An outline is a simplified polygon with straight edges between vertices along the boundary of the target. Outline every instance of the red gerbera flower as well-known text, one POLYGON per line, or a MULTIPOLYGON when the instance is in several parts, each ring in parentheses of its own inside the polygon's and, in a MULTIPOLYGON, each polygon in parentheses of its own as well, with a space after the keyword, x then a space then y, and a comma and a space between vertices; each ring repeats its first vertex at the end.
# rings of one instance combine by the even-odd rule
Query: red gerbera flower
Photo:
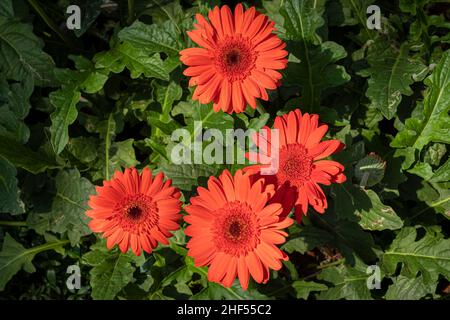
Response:
POLYGON ((104 182, 102 187, 96 186, 97 195, 91 195, 88 205, 93 209, 85 212, 91 219, 89 226, 93 232, 101 232, 107 240, 108 250, 118 243, 122 252, 127 252, 130 246, 135 255, 140 255, 142 249, 150 254, 159 243, 168 244, 167 238, 172 236, 171 232, 179 228, 181 202, 179 200, 181 194, 175 187, 171 186, 171 180, 164 181, 164 174, 160 173, 153 177, 150 169, 145 168, 140 176, 136 168, 130 168, 123 173, 119 171, 115 172, 113 179, 104 182))
POLYGON ((268 99, 267 89, 275 89, 280 84, 281 74, 275 70, 285 69, 287 62, 287 51, 283 50, 286 45, 273 32, 275 23, 271 21, 265 15, 258 13, 253 6, 244 12, 242 4, 238 4, 233 14, 228 6, 216 7, 208 13, 209 23, 201 14, 196 14, 197 23, 194 30, 187 33, 191 39, 201 47, 182 50, 180 60, 189 67, 184 71, 185 76, 190 76, 189 86, 197 85, 192 100, 198 100, 204 104, 214 101, 214 108, 215 112, 222 110, 227 113, 244 112, 247 102, 253 109, 257 108, 255 98, 268 99))
POLYGON ((185 221, 191 225, 185 229, 185 234, 192 237, 187 246, 189 250, 188 255, 193 257, 196 266, 210 266, 208 273, 209 281, 217 282, 227 287, 231 286, 237 275, 243 289, 247 290, 250 274, 257 283, 265 283, 269 278, 269 269, 279 270, 282 266, 281 260, 288 260, 288 256, 275 245, 285 242, 287 233, 281 230, 293 224, 293 219, 281 217, 283 209, 281 203, 269 203, 274 193, 274 186, 265 184, 264 179, 255 180, 250 174, 237 171, 234 177, 226 169, 219 178, 211 177, 208 182, 208 189, 198 187, 198 196, 191 198, 191 204, 184 208, 189 215, 185 216, 185 221))
MULTIPOLYGON (((300 223, 302 215, 306 215, 309 204, 319 213, 323 213, 328 206, 326 197, 319 184, 328 185, 332 183, 345 183, 344 167, 339 162, 328 160, 321 160, 342 149, 345 145, 338 140, 329 140, 321 142, 328 129, 326 124, 319 124, 319 117, 315 114, 303 114, 297 109, 275 119, 274 128, 279 130, 279 142, 278 146, 279 154, 278 171, 275 175, 265 176, 269 183, 273 183, 280 188, 291 188, 296 191, 295 212, 296 220, 300 223)), ((264 145, 260 150, 261 154, 249 153, 247 157, 253 159, 258 159, 265 165, 256 165, 245 168, 245 171, 256 172, 277 162, 271 152, 271 144, 278 142, 272 141, 269 128, 267 126, 262 129, 267 133, 266 137, 258 133, 253 139, 256 145, 264 145)))

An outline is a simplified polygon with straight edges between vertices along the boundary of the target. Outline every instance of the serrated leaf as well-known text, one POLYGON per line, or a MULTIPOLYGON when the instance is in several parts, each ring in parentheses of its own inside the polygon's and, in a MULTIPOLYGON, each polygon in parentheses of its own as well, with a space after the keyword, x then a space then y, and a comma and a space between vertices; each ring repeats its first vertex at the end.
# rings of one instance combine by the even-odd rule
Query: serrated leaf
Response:
POLYGON ((137 78, 143 74, 145 77, 153 77, 165 80, 169 80, 169 76, 158 53, 153 53, 151 56, 140 47, 135 47, 127 41, 116 44, 113 48, 108 51, 97 54, 94 58, 96 68, 100 69, 104 69, 115 73, 119 73, 123 71, 125 67, 130 70, 132 78, 137 78))
POLYGON ((43 42, 33 34, 31 25, 21 23, 15 20, 0 16, 0 72, 5 75, 7 79, 21 81, 29 78, 33 79, 35 84, 41 86, 47 86, 53 84, 54 80, 53 70, 55 66, 51 57, 42 50, 43 46, 43 42))
POLYGON ((11 165, 6 161, 0 158, 0 212, 5 212, 14 215, 20 214, 25 212, 24 204, 20 198, 20 191, 18 187, 18 182, 16 178, 17 171, 16 171, 15 167, 11 165))
MULTIPOLYGON (((95 93, 102 89, 104 85, 108 78, 107 73, 103 70, 96 70, 94 63, 82 56, 69 55, 69 57, 75 64, 77 71, 69 70, 73 74, 64 81, 69 80, 69 85, 71 80, 76 84, 79 89, 87 93, 95 93)), ((64 83, 63 78, 60 82, 64 83)))
POLYGON ((128 140, 118 142, 114 142, 111 147, 110 152, 112 155, 110 159, 111 172, 118 170, 122 167, 127 168, 136 166, 139 162, 136 159, 135 151, 133 145, 135 139, 126 139, 128 140))
POLYGON ((66 243, 66 241, 59 241, 48 243, 32 248, 26 249, 6 232, 0 256, 0 291, 4 290, 5 286, 14 275, 22 269, 29 273, 35 272, 35 268, 32 262, 36 254, 49 249, 58 249, 66 243))
POLYGON ((280 10, 280 12, 284 18, 284 27, 286 30, 286 35, 288 39, 295 40, 313 41, 317 37, 316 30, 324 24, 324 20, 322 17, 325 7, 325 1, 323 0, 316 1, 312 0, 285 0, 283 6, 280 10))
POLYGON ((85 214, 87 208, 86 204, 90 194, 94 193, 94 187, 90 181, 80 175, 77 169, 72 169, 64 171, 60 171, 55 179, 56 188, 56 192, 49 218, 51 227, 53 232, 63 233, 67 232, 69 238, 73 246, 77 245, 81 237, 91 233, 88 223, 89 219, 85 214))
POLYGON ((375 0, 332 0, 327 2, 327 16, 329 19, 329 24, 332 26, 350 26, 360 24, 363 28, 367 29, 366 24, 367 18, 366 11, 369 5, 371 5, 375 0))
POLYGON ((307 299, 311 292, 316 291, 323 291, 328 289, 329 288, 325 285, 320 283, 318 283, 311 281, 297 280, 292 283, 292 288, 293 286, 296 292, 297 298, 298 299, 307 299))
POLYGON ((304 41, 292 42, 288 43, 288 51, 297 58, 301 62, 291 62, 289 63, 284 82, 288 86, 296 86, 300 85, 301 89, 302 101, 303 108, 311 112, 320 108, 322 92, 327 89, 341 85, 350 80, 350 76, 346 71, 344 67, 334 63, 346 57, 346 52, 344 48, 335 42, 327 41, 318 45, 314 45, 304 41))
POLYGON ((170 56, 178 56, 178 54, 183 48, 179 35, 176 30, 175 26, 169 21, 161 25, 154 24, 148 25, 139 21, 135 21, 132 25, 121 30, 118 35, 120 39, 129 42, 135 47, 139 48, 147 54, 163 52, 170 56))
POLYGON ((76 87, 71 86, 69 87, 65 87, 50 94, 49 96, 51 104, 55 107, 55 111, 50 116, 52 123, 50 128, 51 138, 51 143, 54 151, 57 154, 61 153, 64 149, 69 139, 68 127, 76 120, 78 113, 76 106, 80 99, 81 95, 79 91, 77 91, 76 87))
POLYGON ((336 300, 340 299, 355 300, 371 300, 372 298, 370 291, 367 285, 367 280, 370 275, 366 272, 367 266, 359 260, 353 267, 346 264, 343 264, 336 267, 330 267, 325 269, 318 275, 318 279, 332 283, 334 286, 325 291, 323 291, 318 295, 318 299, 323 300, 336 300))
MULTIPOLYGON (((182 93, 182 89, 179 85, 172 81, 166 86, 161 85, 156 82, 153 83, 154 91, 154 95, 156 100, 161 106, 161 112, 157 116, 156 120, 152 113, 147 121, 156 125, 162 124, 156 127, 161 127, 161 125, 165 125, 169 127, 170 131, 165 133, 170 135, 176 127, 176 122, 171 118, 170 114, 174 102, 181 99, 182 93), (173 123, 174 127, 170 128, 173 123)), ((159 136, 159 130, 156 130, 154 135, 159 136)))
POLYGON ((91 295, 94 300, 109 300, 114 299, 117 294, 129 283, 134 279, 133 274, 136 268, 132 264, 134 258, 131 253, 122 254, 117 251, 109 251, 98 249, 89 252, 83 256, 83 261, 93 267, 90 272, 90 283, 92 290, 91 295))
POLYGON ((435 281, 440 274, 450 280, 450 239, 444 239, 441 233, 426 229, 425 234, 421 239, 416 240, 417 234, 417 229, 413 227, 403 227, 399 232, 389 248, 382 256, 382 266, 387 274, 394 274, 399 263, 402 263, 402 272, 404 275, 408 274, 410 279, 416 277, 419 271, 423 276, 425 281, 435 281))
POLYGON ((416 278, 410 278, 400 275, 393 279, 393 284, 389 286, 385 296, 385 300, 418 300, 428 294, 433 294, 436 289, 437 282, 425 282, 423 276, 420 276, 416 278))
POLYGON ((413 117, 406 120, 404 129, 396 135, 395 139, 391 142, 391 146, 395 148, 400 148, 411 147, 420 150, 430 142, 440 142, 450 144, 450 120, 448 116, 450 105, 448 102, 450 99, 450 51, 446 51, 443 55, 441 60, 435 68, 432 73, 424 82, 428 86, 423 103, 423 110, 422 117, 413 117))
POLYGON ((77 159, 82 162, 87 164, 96 159, 98 154, 98 140, 94 138, 90 137, 78 137, 74 138, 70 138, 67 147, 68 151, 77 159))
POLYGON ((450 159, 448 159, 443 165, 436 170, 430 179, 430 182, 441 182, 450 181, 450 159))
POLYGON ((14 12, 13 5, 11 0, 5 0, 0 2, 0 16, 3 16, 9 18, 13 18, 14 16, 14 12))
POLYGON ((313 214, 309 215, 314 224, 326 231, 331 235, 332 239, 328 244, 339 250, 342 255, 346 258, 349 263, 353 263, 355 259, 355 254, 365 260, 371 261, 377 257, 373 249, 374 247, 374 241, 372 235, 369 233, 364 231, 358 223, 346 220, 338 219, 334 213, 329 211, 325 215, 313 214))
POLYGON ((199 186, 199 178, 202 178, 206 181, 208 177, 215 175, 219 169, 210 166, 199 164, 196 165, 192 164, 186 164, 176 165, 162 164, 160 169, 168 178, 172 179, 172 184, 180 189, 190 191, 194 187, 199 186))
POLYGON ((427 150, 424 156, 424 162, 428 163, 433 166, 437 166, 440 164, 441 160, 447 152, 447 148, 445 144, 437 143, 433 143, 427 150))
POLYGON ((21 143, 25 143, 28 141, 30 133, 28 128, 23 121, 28 114, 30 107, 29 99, 33 90, 33 81, 29 79, 23 81, 23 83, 16 83, 9 85, 6 80, 0 78, 0 114, 2 115, 0 118, 0 136, 6 136, 21 143))
POLYGON ((403 225, 403 221, 398 216, 392 208, 383 204, 377 194, 372 190, 365 190, 348 183, 340 185, 336 185, 332 187, 332 193, 335 203, 335 210, 338 215, 345 219, 352 221, 358 221, 362 228, 369 230, 384 230, 388 229, 393 230, 400 229, 403 225))
POLYGON ((361 75, 370 77, 368 81, 368 88, 365 95, 370 99, 372 105, 380 111, 387 119, 391 119, 396 114, 397 108, 401 101, 403 95, 410 96, 413 92, 410 86, 413 82, 421 80, 427 74, 428 69, 420 60, 409 57, 409 48, 408 44, 404 44, 398 49, 393 46, 390 41, 379 38, 369 47, 367 58, 370 67, 360 72, 361 75))
POLYGON ((35 152, 11 139, 7 137, 0 136, 0 157, 2 157, 16 167, 24 169, 34 174, 42 172, 48 169, 59 168, 60 166, 55 160, 51 158, 45 153, 41 151, 35 152))
POLYGON ((233 129, 234 120, 232 116, 223 112, 224 111, 214 112, 214 111, 211 105, 206 105, 195 102, 190 102, 182 101, 175 106, 172 111, 172 115, 174 116, 182 114, 188 127, 187 129, 192 132, 191 137, 197 138, 202 133, 199 126, 194 128, 194 122, 197 121, 203 129, 211 128, 220 130, 225 135, 226 129, 233 129))
POLYGON ((305 225, 301 230, 298 237, 290 239, 282 246, 282 250, 289 253, 298 252, 304 254, 309 251, 315 248, 332 242, 334 238, 331 234, 324 230, 318 228, 311 225, 305 225))

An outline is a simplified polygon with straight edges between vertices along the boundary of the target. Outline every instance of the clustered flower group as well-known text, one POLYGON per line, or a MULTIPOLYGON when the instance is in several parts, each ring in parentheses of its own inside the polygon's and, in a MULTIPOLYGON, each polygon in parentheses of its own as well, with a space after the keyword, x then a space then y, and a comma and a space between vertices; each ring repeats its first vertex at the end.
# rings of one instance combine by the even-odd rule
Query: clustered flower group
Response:
MULTIPOLYGON (((319 123, 319 117, 314 114, 302 113, 297 109, 275 119, 274 128, 279 130, 279 141, 273 141, 268 127, 263 128, 269 134, 253 136, 255 144, 263 149, 259 154, 259 164, 246 167, 233 175, 225 169, 219 177, 210 177, 206 188, 198 187, 196 196, 190 198, 190 203, 184 207, 185 212, 184 221, 189 224, 184 233, 191 238, 187 245, 188 253, 194 260, 196 266, 209 266, 208 280, 230 287, 237 276, 243 289, 247 289, 250 276, 258 283, 265 283, 269 280, 270 269, 279 270, 288 257, 277 245, 284 243, 288 235, 284 230, 294 222, 288 216, 293 208, 298 224, 310 207, 322 214, 327 207, 327 199, 320 186, 345 182, 344 167, 338 162, 324 159, 343 148, 343 144, 337 140, 321 141, 328 129, 327 125, 319 123), (279 171, 272 175, 261 175, 259 171, 270 163, 274 155, 270 153, 272 142, 278 146, 279 171), (266 139, 264 149, 259 143, 266 139)), ((202 48, 189 48, 180 52, 182 62, 187 65, 184 74, 191 77, 188 85, 196 86, 192 99, 205 103, 213 102, 214 111, 243 112, 247 105, 256 108, 256 98, 268 100, 267 89, 274 89, 280 85, 281 75, 277 70, 285 69, 287 63, 285 45, 273 32, 275 24, 253 7, 245 11, 242 5, 238 3, 233 14, 228 6, 216 7, 208 14, 209 23, 202 15, 197 15, 195 29, 187 35, 202 48)), ((92 218, 89 225, 94 232, 102 233, 109 249, 117 244, 122 252, 126 253, 130 247, 137 256, 143 251, 150 253, 161 243, 166 245, 174 230, 180 229, 181 194, 161 172, 155 175, 147 167, 140 173, 134 168, 128 168, 123 172, 116 172, 113 178, 96 189, 97 195, 92 195, 88 204, 92 208, 85 213, 92 218)), ((256 156, 250 152, 247 157, 256 156)))

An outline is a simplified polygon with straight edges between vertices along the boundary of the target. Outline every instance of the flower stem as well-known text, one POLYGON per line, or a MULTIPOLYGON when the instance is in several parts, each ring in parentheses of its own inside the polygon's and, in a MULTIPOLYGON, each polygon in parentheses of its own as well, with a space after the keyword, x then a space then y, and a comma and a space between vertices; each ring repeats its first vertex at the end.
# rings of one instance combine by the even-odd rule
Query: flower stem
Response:
POLYGON ((27 249, 29 252, 27 253, 31 253, 36 254, 45 251, 57 248, 65 245, 69 243, 71 241, 69 240, 60 240, 58 241, 57 241, 45 243, 41 245, 27 249))
POLYGON ((256 106, 256 110, 261 114, 259 115, 262 115, 266 113, 267 113, 267 112, 263 106, 258 103, 256 106))
POLYGON ((110 137, 110 127, 112 119, 113 113, 110 113, 107 122, 107 128, 105 140, 105 180, 109 180, 109 156, 110 142, 111 144, 110 137))
POLYGON ((27 226, 27 225, 26 221, 0 221, 0 225, 3 226, 19 227, 23 227, 27 226))
POLYGON ((128 0, 128 17, 127 22, 128 24, 132 24, 134 20, 135 14, 135 5, 134 0, 128 0))

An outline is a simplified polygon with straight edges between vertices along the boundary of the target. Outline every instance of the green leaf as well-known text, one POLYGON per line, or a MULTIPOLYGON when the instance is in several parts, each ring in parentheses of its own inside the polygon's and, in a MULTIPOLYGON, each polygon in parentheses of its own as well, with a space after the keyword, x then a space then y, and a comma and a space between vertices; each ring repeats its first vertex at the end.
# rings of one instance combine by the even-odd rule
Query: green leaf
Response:
POLYGON ((208 177, 215 175, 219 169, 210 166, 199 164, 196 165, 192 164, 182 164, 180 165, 162 164, 159 169, 169 178, 172 179, 172 183, 180 189, 189 191, 193 188, 199 185, 199 179, 202 178, 206 181, 208 177))
POLYGON ((409 57, 409 48, 408 44, 404 44, 398 49, 393 46, 390 41, 379 38, 369 47, 367 58, 370 67, 360 72, 361 75, 370 77, 368 81, 368 88, 365 95, 370 99, 371 105, 378 109, 387 119, 391 119, 396 115, 397 107, 400 103, 403 95, 411 96, 413 92, 410 86, 413 82, 422 80, 428 71, 428 69, 420 60, 409 57))
POLYGON ((369 5, 371 5, 375 0, 331 0, 327 2, 327 16, 329 19, 328 23, 332 26, 350 26, 358 24, 364 28, 369 32, 371 31, 367 27, 367 18, 366 11, 369 5))
POLYGON ((110 152, 112 155, 110 159, 110 171, 113 172, 120 169, 122 167, 127 168, 136 166, 139 162, 136 159, 135 151, 133 145, 135 139, 126 139, 128 140, 118 142, 114 142, 111 147, 110 152))
POLYGON ((179 2, 180 1, 172 1, 166 4, 164 1, 158 0, 152 0, 151 2, 155 4, 155 6, 153 6, 147 10, 149 14, 152 18, 152 22, 156 24, 164 24, 168 19, 176 26, 181 24, 184 17, 183 9, 179 2))
POLYGON ((437 166, 441 163, 441 159, 445 156, 447 152, 447 148, 445 144, 438 143, 434 143, 430 145, 430 146, 427 150, 424 156, 424 162, 428 163, 433 166, 437 166))
POLYGON ((140 46, 135 47, 127 41, 116 44, 113 48, 108 51, 97 54, 94 58, 96 68, 101 69, 105 69, 114 73, 119 73, 123 71, 125 67, 130 70, 132 79, 137 78, 143 74, 146 77, 153 77, 165 80, 169 80, 169 76, 158 53, 154 53, 151 55, 143 50, 140 46))
POLYGON ((5 0, 0 2, 0 16, 6 17, 9 18, 13 18, 14 16, 14 12, 13 5, 11 0, 5 0))
POLYGON ((150 25, 145 24, 139 21, 135 21, 132 25, 121 30, 118 35, 120 39, 128 42, 135 47, 140 49, 147 54, 163 52, 170 56, 178 56, 179 53, 183 48, 179 35, 174 24, 169 21, 161 25, 154 24, 150 25))
POLYGON ((55 111, 50 115, 52 123, 50 128, 51 138, 51 143, 56 155, 62 152, 67 144, 69 139, 68 127, 76 120, 78 113, 76 106, 81 97, 80 91, 77 91, 75 87, 71 86, 69 87, 65 87, 50 94, 49 96, 51 104, 55 107, 55 111))
POLYGON ((227 128, 228 129, 232 129, 233 127, 234 120, 232 116, 223 112, 224 111, 214 112, 214 111, 211 105, 207 105, 201 104, 197 102, 188 102, 182 101, 175 106, 172 111, 172 115, 175 116, 179 114, 183 114, 186 124, 188 125, 188 129, 192 132, 191 136, 196 138, 202 133, 199 126, 194 128, 194 121, 201 122, 202 129, 211 128, 220 130, 224 135, 227 128))
POLYGON ((384 253, 381 260, 383 269, 389 274, 394 274, 399 263, 402 263, 402 274, 411 278, 415 278, 420 271, 423 276, 425 282, 436 281, 440 273, 449 280, 450 278, 450 239, 444 239, 441 233, 432 230, 426 229, 423 237, 417 240, 417 229, 413 227, 403 227, 399 232, 389 248, 384 253))
POLYGON ((73 73, 75 73, 74 77, 76 81, 76 85, 83 91, 90 94, 95 93, 102 89, 104 85, 108 78, 107 73, 103 70, 96 70, 94 63, 82 56, 69 55, 69 58, 74 61, 77 71, 73 73))
POLYGON ((18 182, 16 178, 17 171, 16 171, 15 167, 11 165, 6 161, 0 158, 0 212, 6 212, 14 215, 24 213, 25 211, 24 204, 20 198, 20 191, 18 187, 18 182))
POLYGON ((429 163, 419 162, 414 166, 414 167, 408 170, 409 173, 415 174, 421 177, 426 180, 429 180, 433 175, 433 171, 431 166, 429 163))
MULTIPOLYGON (((170 114, 174 102, 181 99, 182 95, 182 89, 179 85, 172 81, 166 86, 161 85, 156 82, 153 82, 154 91, 154 95, 156 100, 161 106, 161 113, 158 113, 157 124, 161 124, 169 126, 176 123, 171 117, 170 114)), ((155 119, 152 117, 150 117, 149 122, 155 124, 155 119)), ((166 132, 166 134, 171 134, 175 128, 171 128, 170 132, 166 132)), ((159 130, 156 130, 155 135, 159 135, 159 130)))
POLYGON ((60 165, 56 163, 55 159, 50 158, 47 154, 41 151, 35 152, 11 139, 7 137, 0 136, 0 157, 2 157, 16 167, 22 168, 34 174, 42 172, 48 169, 60 168, 60 165))
POLYGON ((35 84, 41 86, 45 86, 52 85, 54 81, 53 69, 55 68, 52 58, 42 50, 44 42, 33 34, 31 25, 25 24, 0 16, 0 72, 5 75, 7 79, 21 81, 29 78, 33 79, 35 84))
POLYGON ((94 138, 90 137, 78 137, 74 138, 70 138, 67 146, 68 150, 75 158, 84 163, 88 164, 96 159, 98 155, 98 140, 94 138))
POLYGON ((164 121, 169 120, 168 118, 174 102, 181 99, 182 93, 182 89, 179 85, 172 81, 166 86, 161 85, 156 82, 153 83, 153 87, 156 88, 154 92, 156 101, 160 103, 162 111, 161 113, 164 118, 160 120, 164 121))
POLYGON ((29 99, 33 90, 33 81, 28 79, 21 83, 16 83, 9 85, 6 80, 0 78, 0 114, 3 114, 0 118, 0 136, 6 136, 21 143, 25 143, 28 141, 30 133, 28 128, 23 121, 28 114, 30 107, 29 99))
POLYGON ((84 1, 80 4, 78 1, 77 3, 80 7, 81 15, 80 19, 81 23, 81 28, 74 29, 74 33, 77 37, 81 37, 89 28, 95 21, 100 14, 102 9, 103 0, 91 0, 89 1, 84 1))
POLYGON ((296 291, 297 297, 297 299, 307 299, 311 292, 316 291, 323 291, 328 289, 329 288, 325 285, 320 283, 318 283, 311 281, 297 280, 292 283, 292 285, 296 291))
POLYGON ((325 291, 323 291, 319 294, 318 299, 323 300, 336 300, 340 299, 355 300, 372 300, 371 293, 367 285, 367 280, 370 274, 366 273, 367 266, 359 260, 353 267, 346 264, 343 264, 338 266, 325 269, 318 275, 318 279, 332 283, 334 286, 325 291))
POLYGON ((55 178, 56 192, 49 218, 52 231, 57 232, 62 234, 67 232, 69 238, 73 246, 78 244, 81 237, 91 233, 91 229, 87 226, 89 219, 84 213, 88 209, 86 204, 90 194, 93 194, 94 188, 90 181, 80 175, 77 169, 71 169, 64 171, 60 171, 55 178))
MULTIPOLYGON (((450 219, 450 182, 438 182, 440 183, 422 181, 422 187, 417 192, 417 198, 421 201, 425 202, 428 206, 428 208, 422 210, 432 209, 436 212, 441 213, 445 218, 450 219)), ((423 213, 424 211, 420 211, 423 213)))
POLYGON ((67 243, 67 241, 59 241, 47 243, 33 248, 26 249, 6 232, 3 244, 2 250, 0 253, 0 291, 4 290, 5 286, 14 275, 22 269, 29 273, 33 273, 36 270, 32 262, 36 254, 40 253, 40 252, 52 249, 59 251, 60 247, 67 243))
POLYGON ((332 195, 334 199, 335 207, 335 211, 339 216, 352 221, 358 221, 362 228, 369 230, 395 230, 401 228, 403 225, 403 221, 397 215, 392 208, 383 204, 377 194, 372 190, 365 190, 348 183, 332 186, 332 195))
POLYGON ((450 181, 450 159, 448 159, 443 165, 436 170, 430 179, 430 182, 441 182, 450 181))
POLYGON ((374 153, 370 153, 370 154, 359 161, 358 162, 355 167, 355 176, 359 181, 360 185, 366 187, 371 187, 379 183, 383 179, 385 172, 386 166, 386 162, 380 157, 374 153))
POLYGON ((92 290, 91 295, 94 300, 110 300, 115 298, 115 297, 126 285, 134 280, 133 275, 136 268, 131 264, 136 258, 130 253, 122 254, 117 250, 109 251, 104 248, 96 248, 94 249, 84 255, 83 256, 83 262, 93 267, 90 272, 90 283, 92 290))
POLYGON ((322 215, 315 213, 308 214, 312 222, 318 227, 328 232, 333 239, 327 243, 338 250, 347 259, 348 263, 353 263, 355 259, 355 254, 366 261, 373 261, 376 257, 374 250, 374 241, 372 235, 369 233, 364 231, 359 224, 351 221, 340 219, 331 211, 328 211, 326 215, 322 215))
POLYGON ((282 247, 283 250, 289 253, 298 252, 304 254, 308 251, 312 250, 317 247, 322 246, 329 243, 332 243, 334 239, 332 235, 326 231, 318 228, 311 225, 305 225, 301 230, 298 237, 293 238, 287 241, 282 247))
POLYGON ((392 280, 395 282, 389 287, 386 293, 385 298, 387 300, 418 300, 428 294, 434 294, 436 287, 437 282, 425 282, 423 276, 420 276, 416 278, 410 278, 400 275, 392 280))
POLYGON ((311 0, 286 0, 280 11, 284 18, 284 27, 286 30, 286 35, 288 39, 295 40, 313 41, 317 37, 316 30, 324 24, 324 20, 322 16, 324 12, 326 1, 322 0, 317 1, 311 0))
POLYGON ((433 73, 423 82, 428 86, 423 103, 423 112, 421 117, 413 117, 406 120, 404 130, 399 132, 391 143, 391 147, 398 148, 412 147, 420 150, 427 144, 431 142, 440 142, 450 144, 450 120, 448 116, 450 105, 448 102, 450 99, 450 51, 446 51, 441 60, 435 68, 433 73))
POLYGON ((306 110, 311 112, 320 108, 321 104, 322 92, 327 89, 341 85, 349 81, 350 77, 343 66, 334 63, 342 59, 347 55, 345 49, 337 43, 329 41, 317 45, 313 45, 304 41, 292 42, 288 43, 288 51, 297 58, 301 62, 289 62, 284 83, 288 86, 301 86, 302 104, 306 110))

